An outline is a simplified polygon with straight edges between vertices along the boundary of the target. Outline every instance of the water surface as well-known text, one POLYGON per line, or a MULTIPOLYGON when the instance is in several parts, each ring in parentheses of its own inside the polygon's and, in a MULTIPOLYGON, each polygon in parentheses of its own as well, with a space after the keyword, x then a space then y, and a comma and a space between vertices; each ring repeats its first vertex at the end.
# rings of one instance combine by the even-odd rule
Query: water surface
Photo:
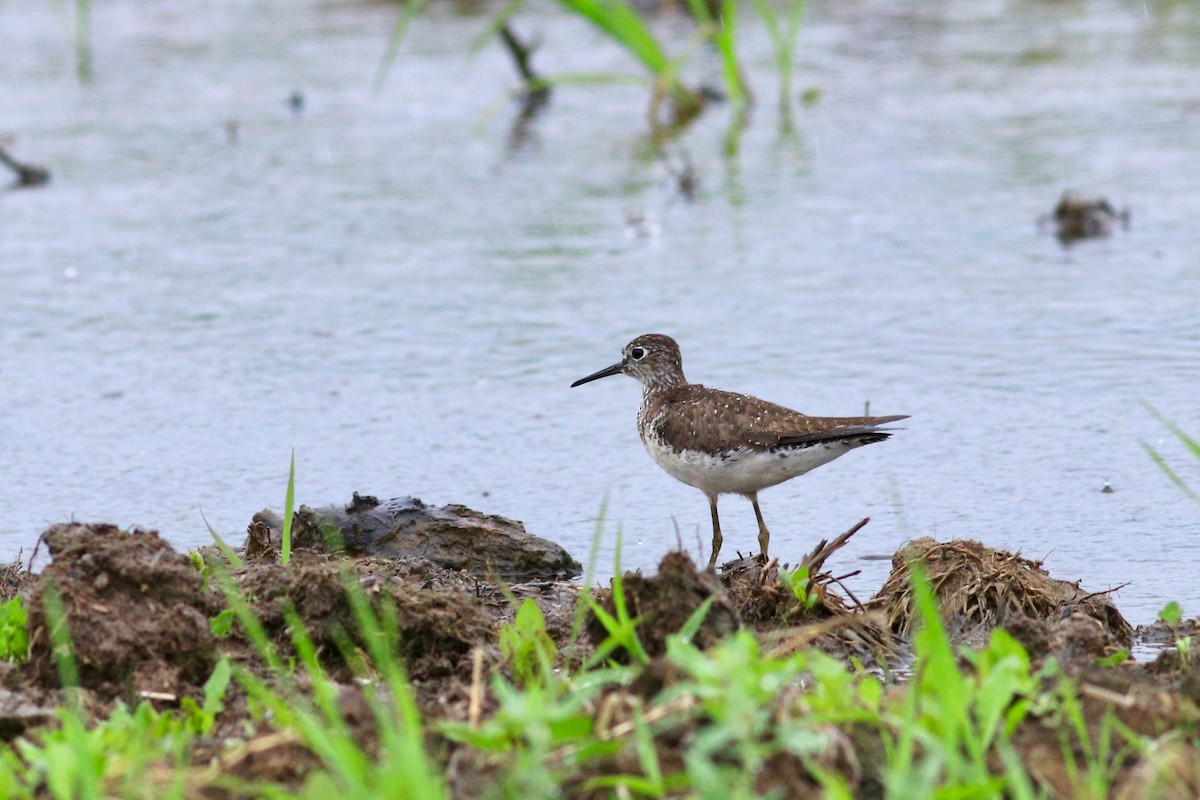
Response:
MULTIPOLYGON (((1200 486, 1200 470, 1139 403, 1145 398, 1192 433, 1200 433, 1195 391, 1200 360, 1200 200, 1193 181, 1200 144, 1200 12, 1183 4, 936 2, 813 3, 800 41, 797 86, 820 88, 820 101, 797 112, 795 133, 780 133, 770 47, 757 23, 744 21, 744 57, 761 102, 733 160, 723 156, 729 113, 717 108, 666 151, 673 162, 690 157, 702 182, 695 202, 686 202, 645 138, 644 92, 631 86, 563 87, 527 132, 514 131, 513 69, 497 46, 468 56, 486 15, 437 5, 414 25, 381 92, 370 89, 396 10, 343 2, 105 3, 94 8, 95 78, 84 86, 74 79, 68 32, 43 0, 0 3, 0 121, 19 154, 54 170, 48 188, 0 194, 0 479, 7 510, 0 525, 0 556, 28 550, 47 524, 73 519, 155 527, 181 548, 209 541, 201 516, 235 539, 257 509, 282 505, 290 450, 296 449, 298 498, 310 505, 348 500, 352 490, 465 504, 515 518, 586 558, 598 509, 609 500, 598 562, 609 573, 618 528, 623 566, 650 568, 675 543, 706 554, 709 523, 704 497, 660 472, 642 450, 633 425, 640 389, 624 377, 569 390, 569 382, 613 362, 632 335, 661 330, 681 341, 690 379, 764 397, 815 414, 911 413, 906 431, 762 495, 775 553, 789 560, 868 515, 873 519, 830 566, 864 573, 849 584, 865 596, 881 584, 898 543, 917 536, 970 537, 1044 560, 1051 572, 1097 591, 1130 582, 1115 598, 1133 622, 1146 622, 1170 598, 1197 612, 1198 510, 1150 463, 1139 442, 1152 442, 1200 486), (1133 209, 1132 230, 1066 250, 1034 224, 1069 186, 1133 209), (306 99, 300 114, 285 102, 294 89, 306 99)), ((534 6, 517 24, 543 41, 534 63, 550 73, 633 69, 624 55, 554 8, 534 6)), ((750 504, 734 496, 722 501, 726 553, 753 549, 756 531, 750 504)), ((680 49, 690 33, 684 21, 662 20, 659 30, 680 49)), ((696 76, 716 76, 717 64, 702 53, 690 67, 696 76)))

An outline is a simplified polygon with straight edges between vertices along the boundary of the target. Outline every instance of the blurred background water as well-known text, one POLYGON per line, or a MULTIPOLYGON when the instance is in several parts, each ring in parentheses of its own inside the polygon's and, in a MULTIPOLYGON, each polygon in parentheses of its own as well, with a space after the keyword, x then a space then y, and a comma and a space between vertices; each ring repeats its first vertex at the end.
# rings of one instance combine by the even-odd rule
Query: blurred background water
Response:
MULTIPOLYGON (((1200 203, 1195 164, 1200 147, 1200 9, 1176 2, 812 2, 800 39, 796 86, 819 89, 819 101, 797 111, 795 133, 780 132, 771 46, 756 20, 744 21, 740 46, 760 101, 734 159, 723 156, 730 114, 717 106, 659 156, 646 138, 645 90, 627 85, 562 86, 531 126, 518 125, 513 67, 497 45, 469 55, 489 11, 435 3, 415 21, 380 92, 370 90, 398 10, 394 6, 313 0, 108 2, 93 8, 94 77, 76 81, 69 29, 44 0, 6 0, 0 8, 0 133, 22 157, 53 169, 48 187, 0 193, 0 557, 29 551, 46 525, 70 519, 156 528, 180 548, 209 542, 202 516, 235 541, 255 510, 282 505, 290 450, 296 448, 298 501, 313 505, 347 501, 352 491, 460 503, 514 518, 585 559, 601 504, 608 499, 598 565, 608 575, 619 528, 622 566, 651 569, 676 542, 706 556, 710 522, 703 495, 660 472, 641 449, 634 425, 639 386, 622 378, 570 390, 569 382, 613 362, 633 335, 658 330, 679 339, 691 380, 744 391, 814 414, 911 413, 906 431, 762 495, 774 553, 789 561, 867 515, 873 518, 830 567, 863 571, 849 586, 867 596, 883 582, 895 547, 915 536, 969 537, 1043 559, 1053 574, 1099 591, 1130 581, 1115 599, 1132 621, 1148 622, 1167 599, 1200 611, 1198 509, 1150 462, 1139 442, 1151 443, 1199 486, 1200 468, 1141 405, 1143 399, 1198 435, 1200 203), (1132 229, 1067 249, 1035 224, 1069 187, 1133 209, 1132 229), (700 182, 690 203, 672 175, 688 160, 700 182)), ((534 62, 547 73, 633 71, 626 56, 556 8, 533 4, 515 24, 542 41, 534 62)), ((736 496, 721 503, 727 555, 756 547, 751 506, 736 496)), ((670 16, 658 28, 678 51, 691 35, 686 20, 670 16)), ((717 59, 701 52, 689 69, 716 77, 717 59)))

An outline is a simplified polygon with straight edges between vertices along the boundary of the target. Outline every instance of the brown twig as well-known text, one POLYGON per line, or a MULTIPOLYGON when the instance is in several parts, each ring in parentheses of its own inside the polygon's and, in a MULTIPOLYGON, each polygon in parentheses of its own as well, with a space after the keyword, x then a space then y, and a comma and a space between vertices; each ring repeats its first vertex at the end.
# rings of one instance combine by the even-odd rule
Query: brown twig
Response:
POLYGON ((49 170, 39 166, 19 162, 10 155, 4 148, 0 146, 0 162, 6 165, 17 174, 17 187, 29 187, 42 185, 48 182, 50 178, 49 170))
POLYGON ((1130 585, 1131 582, 1126 582, 1115 587, 1105 590, 1090 593, 1075 601, 1075 603, 1082 603, 1095 597, 1111 594, 1124 588, 1130 585))
POLYGON ((777 634, 779 642, 767 652, 767 656, 773 658, 782 657, 796 651, 824 635, 843 628, 863 629, 865 619, 864 615, 854 614, 834 617, 797 628, 781 631, 777 634))
POLYGON ((832 582, 837 584, 855 604, 857 610, 864 611, 865 607, 854 594, 842 581, 844 579, 860 573, 861 569, 838 578, 831 578, 832 582))
POLYGON ((501 40, 512 57, 516 67, 525 84, 525 99, 527 106, 535 102, 539 105, 543 104, 548 98, 550 88, 547 82, 535 72, 531 64, 531 58, 535 49, 534 45, 525 43, 520 40, 510 26, 506 23, 498 30, 501 40))
POLYGON ((482 647, 474 647, 472 654, 472 677, 469 695, 468 716, 469 729, 476 730, 481 717, 483 693, 483 657, 484 653, 482 647))
POLYGON ((846 544, 850 538, 869 522, 869 518, 865 518, 848 530, 831 541, 821 540, 813 550, 801 560, 800 566, 810 568, 810 575, 819 572, 825 561, 835 552, 846 544))

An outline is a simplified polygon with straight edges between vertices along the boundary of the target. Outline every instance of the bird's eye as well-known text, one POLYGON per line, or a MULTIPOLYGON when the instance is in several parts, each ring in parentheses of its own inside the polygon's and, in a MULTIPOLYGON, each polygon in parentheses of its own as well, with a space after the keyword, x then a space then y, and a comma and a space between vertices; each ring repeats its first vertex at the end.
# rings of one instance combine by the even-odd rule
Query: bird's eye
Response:
POLYGON ((639 361, 644 358, 646 354, 646 350, 642 348, 638 347, 634 348, 630 351, 630 356, 635 360, 639 361))

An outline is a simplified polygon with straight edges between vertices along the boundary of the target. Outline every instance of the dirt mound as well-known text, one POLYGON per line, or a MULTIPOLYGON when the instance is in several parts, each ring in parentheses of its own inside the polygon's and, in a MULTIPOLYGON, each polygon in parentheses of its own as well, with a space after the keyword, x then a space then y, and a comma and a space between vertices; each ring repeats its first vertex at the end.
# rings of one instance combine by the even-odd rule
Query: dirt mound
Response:
POLYGON ((910 632, 915 613, 908 564, 920 561, 937 597, 943 619, 951 636, 961 641, 980 640, 993 628, 1022 616, 1031 620, 1056 621, 1078 614, 1092 618, 1122 647, 1129 647, 1133 630, 1104 593, 1085 593, 1078 584, 1052 578, 1037 562, 969 540, 958 540, 940 543, 928 537, 909 542, 893 556, 891 574, 880 592, 868 602, 868 608, 883 610, 891 630, 904 636, 910 632))
MULTIPOLYGON (((895 637, 885 628, 881 614, 864 613, 856 598, 852 607, 830 587, 841 579, 823 570, 826 561, 869 521, 863 520, 833 540, 823 540, 801 560, 802 577, 782 566, 776 558, 765 562, 754 556, 724 563, 719 579, 711 573, 698 571, 687 554, 673 551, 661 560, 657 576, 646 577, 639 573, 625 573, 623 590, 629 616, 638 620, 637 635, 651 659, 665 654, 667 637, 678 632, 706 598, 716 598, 692 643, 704 649, 744 624, 752 628, 774 654, 781 655, 813 644, 834 656, 855 657, 864 663, 883 663, 897 650, 895 637)), ((587 632, 597 647, 609 635, 601 621, 591 614, 587 632)), ((596 596, 603 608, 615 617, 615 606, 611 592, 601 592, 596 596)))
MULTIPOLYGON (((716 598, 692 641, 700 648, 706 648, 740 627, 741 622, 736 611, 729 603, 719 581, 712 573, 698 571, 687 553, 676 551, 666 555, 661 561, 656 575, 647 577, 638 572, 627 572, 623 578, 623 592, 628 614, 638 620, 637 634, 648 655, 654 658, 665 654, 667 637, 678 632, 702 603, 711 596, 716 598)), ((597 645, 608 637, 608 632, 600 620, 590 613, 587 628, 589 636, 597 645)), ((616 616, 616 606, 610 590, 596 593, 596 601, 611 615, 616 616)), ((621 658, 624 653, 616 653, 614 657, 621 658)))
POLYGON ((857 658, 860 663, 882 665, 899 652, 899 641, 886 628, 881 614, 864 612, 856 605, 852 608, 830 586, 837 581, 830 573, 820 572, 801 582, 794 572, 774 559, 765 564, 755 556, 726 564, 721 576, 730 603, 745 623, 770 645, 772 654, 781 655, 812 645, 838 658, 857 658))
MULTIPOLYGON (((461 672, 473 646, 490 638, 495 624, 480 599, 452 586, 427 586, 416 570, 396 572, 377 570, 355 571, 357 581, 380 613, 394 613, 398 624, 400 650, 414 679, 426 679, 461 672)), ((331 664, 342 664, 336 638, 339 631, 354 633, 357 627, 346 591, 344 572, 358 566, 343 559, 297 550, 288 566, 267 562, 251 565, 234 577, 243 595, 251 600, 252 609, 273 641, 288 653, 292 646, 284 610, 290 604, 304 623, 323 659, 331 664)))
POLYGON ((1050 619, 1031 619, 1018 611, 1009 614, 1000 625, 1020 642, 1034 662, 1039 662, 1049 656, 1055 656, 1068 671, 1075 672, 1091 666, 1098 659, 1112 656, 1128 646, 1128 641, 1122 641, 1114 630, 1095 617, 1079 611, 1069 612, 1050 619))
MULTIPOLYGON (((137 698, 139 692, 155 692, 179 695, 194 692, 208 677, 217 658, 216 643, 207 623, 213 606, 196 569, 153 531, 123 531, 112 525, 63 524, 52 527, 43 535, 53 561, 40 575, 43 586, 52 586, 60 596, 72 639, 81 684, 106 697, 137 698)), ((34 592, 29 605, 30 660, 24 671, 46 688, 61 685, 42 591, 34 592)))

